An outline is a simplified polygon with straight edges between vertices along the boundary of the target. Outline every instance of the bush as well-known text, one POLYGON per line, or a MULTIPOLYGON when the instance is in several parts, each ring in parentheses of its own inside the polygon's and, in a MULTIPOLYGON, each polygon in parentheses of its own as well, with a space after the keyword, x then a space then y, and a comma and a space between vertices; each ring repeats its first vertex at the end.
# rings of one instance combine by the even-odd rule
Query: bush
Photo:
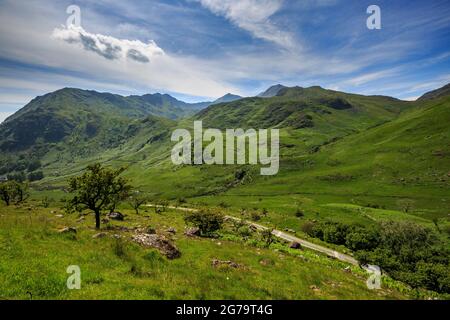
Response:
POLYGON ((202 211, 197 211, 188 213, 184 218, 185 222, 199 228, 202 236, 210 236, 215 232, 221 229, 224 220, 223 215, 217 212, 206 211, 200 210, 202 211))
POLYGON ((254 211, 253 210, 250 214, 250 216, 251 220, 256 222, 257 221, 261 220, 261 216, 258 212, 254 211))
POLYGON ((308 235, 312 237, 314 237, 315 231, 314 233, 315 223, 311 221, 306 221, 301 227, 302 232, 303 232, 308 235))
POLYGON ((345 246, 354 251, 363 250, 369 250, 373 249, 377 247, 379 243, 379 233, 376 229, 372 228, 368 229, 360 227, 356 227, 350 229, 345 238, 345 246))
POLYGON ((350 248, 356 251, 355 256, 361 264, 365 264, 369 263, 379 265, 395 279, 402 281, 415 288, 424 288, 442 293, 450 293, 450 277, 448 272, 450 265, 450 249, 443 243, 439 243, 438 238, 434 236, 432 232, 423 226, 410 222, 394 222, 390 221, 381 223, 378 230, 371 228, 366 228, 352 229, 348 234, 346 240, 346 245, 350 248))
POLYGON ((299 208, 298 207, 295 213, 295 215, 297 218, 301 218, 304 217, 304 212, 299 208))
POLYGON ((274 242, 274 238, 272 233, 273 229, 263 229, 265 230, 261 230, 260 233, 261 241, 263 241, 266 247, 268 247, 274 242))
POLYGON ((44 177, 44 175, 42 171, 37 171, 35 172, 29 173, 28 176, 28 180, 32 182, 33 181, 38 181, 43 179, 44 177))
POLYGON ((248 226, 244 225, 239 228, 237 232, 241 237, 245 238, 249 238, 251 236, 252 232, 248 226))

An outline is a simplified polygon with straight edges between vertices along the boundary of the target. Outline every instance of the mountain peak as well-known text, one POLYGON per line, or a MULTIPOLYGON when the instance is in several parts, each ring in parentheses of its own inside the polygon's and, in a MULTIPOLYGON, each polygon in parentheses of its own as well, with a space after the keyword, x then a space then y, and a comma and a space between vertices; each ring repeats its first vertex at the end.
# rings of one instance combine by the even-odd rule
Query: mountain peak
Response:
POLYGON ((258 97, 267 98, 273 97, 277 95, 281 90, 287 88, 286 86, 279 84, 269 87, 266 91, 265 91, 259 94, 258 97))
POLYGON ((235 101, 241 99, 242 99, 242 97, 238 95, 230 94, 232 93, 227 93, 227 94, 219 98, 213 102, 211 103, 213 104, 217 104, 222 103, 235 101))

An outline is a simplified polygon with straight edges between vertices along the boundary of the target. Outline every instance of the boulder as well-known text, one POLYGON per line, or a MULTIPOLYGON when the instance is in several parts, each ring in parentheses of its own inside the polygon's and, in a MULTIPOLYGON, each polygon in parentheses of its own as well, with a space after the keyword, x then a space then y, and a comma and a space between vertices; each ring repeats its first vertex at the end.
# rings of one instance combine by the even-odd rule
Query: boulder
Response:
POLYGON ((213 259, 212 262, 212 266, 216 268, 219 267, 223 266, 227 266, 233 268, 239 268, 243 267, 239 264, 232 261, 222 261, 217 259, 213 259))
POLYGON ((123 221, 124 219, 124 215, 122 213, 118 212, 114 212, 107 214, 107 217, 110 219, 119 221, 123 221))
POLYGON ((300 243, 299 243, 295 241, 291 243, 289 247, 289 248, 294 249, 300 249, 302 248, 300 243))
POLYGON ((200 234, 200 229, 197 227, 192 227, 187 229, 186 229, 184 233, 187 236, 192 237, 199 236, 200 234))
POLYGON ((172 227, 171 227, 167 229, 168 234, 169 233, 176 234, 176 229, 172 227))
POLYGON ((92 238, 96 239, 103 238, 107 236, 107 233, 101 232, 99 233, 98 233, 94 235, 93 236, 92 238))
POLYGON ((77 229, 72 227, 65 227, 62 229, 58 230, 58 232, 62 234, 69 233, 77 233, 77 229))
POLYGON ((75 221, 78 223, 80 223, 84 221, 85 219, 85 217, 83 216, 79 218, 75 221))
POLYGON ((181 253, 171 241, 161 235, 153 234, 138 234, 134 236, 133 235, 132 240, 145 247, 149 247, 157 249, 164 255, 169 259, 173 259, 181 257, 181 253))

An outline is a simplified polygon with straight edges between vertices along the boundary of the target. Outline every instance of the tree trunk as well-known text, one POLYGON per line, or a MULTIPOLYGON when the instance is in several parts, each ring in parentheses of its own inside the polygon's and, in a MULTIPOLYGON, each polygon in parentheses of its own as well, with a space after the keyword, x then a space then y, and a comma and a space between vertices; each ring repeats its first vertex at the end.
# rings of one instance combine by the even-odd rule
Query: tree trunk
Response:
POLYGON ((96 225, 96 229, 100 229, 100 211, 96 211, 95 213, 96 225))

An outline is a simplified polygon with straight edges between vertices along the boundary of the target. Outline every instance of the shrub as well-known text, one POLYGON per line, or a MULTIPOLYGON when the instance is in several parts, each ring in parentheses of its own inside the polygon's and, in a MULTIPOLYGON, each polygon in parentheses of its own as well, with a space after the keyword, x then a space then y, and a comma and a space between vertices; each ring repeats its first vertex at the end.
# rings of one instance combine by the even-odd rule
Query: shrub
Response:
POLYGON ((47 208, 50 206, 51 199, 46 196, 42 199, 41 203, 42 207, 47 208))
POLYGON ((238 233, 241 237, 245 238, 249 238, 251 236, 252 232, 248 226, 244 225, 245 226, 241 226, 238 230, 238 233))
POLYGON ((301 227, 302 232, 303 232, 308 235, 312 237, 314 237, 315 231, 314 233, 314 229, 316 224, 314 222, 310 221, 306 221, 301 227))
POLYGON ((354 227, 348 232, 345 238, 345 246, 354 251, 363 250, 369 250, 373 249, 377 247, 379 243, 379 233, 376 229, 372 228, 368 228, 368 229, 360 227, 354 227))
POLYGON ((301 218, 304 217, 304 212, 299 208, 297 208, 295 214, 295 215, 297 218, 301 218))
POLYGON ((32 172, 28 174, 28 180, 32 182, 33 181, 38 181, 43 179, 44 177, 44 175, 42 171, 35 171, 37 172, 32 172))
POLYGON ((261 216, 258 212, 254 211, 253 210, 250 214, 250 216, 251 220, 256 222, 257 221, 261 220, 261 216))
POLYGON ((199 228, 202 236, 210 236, 215 232, 221 229, 224 219, 222 214, 217 212, 206 211, 200 210, 202 211, 196 211, 188 213, 184 218, 185 222, 199 228))
POLYGON ((266 246, 267 247, 268 247, 274 242, 274 238, 272 233, 273 229, 263 229, 265 230, 261 230, 260 233, 261 241, 263 241, 266 246))

